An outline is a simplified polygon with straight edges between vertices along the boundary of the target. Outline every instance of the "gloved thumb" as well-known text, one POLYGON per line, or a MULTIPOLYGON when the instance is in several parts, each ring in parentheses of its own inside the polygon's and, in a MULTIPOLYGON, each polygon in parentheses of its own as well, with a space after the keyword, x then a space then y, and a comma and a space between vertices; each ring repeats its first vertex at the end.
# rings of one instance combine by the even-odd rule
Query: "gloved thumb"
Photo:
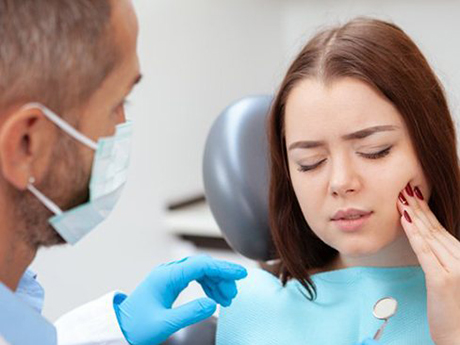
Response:
POLYGON ((212 316, 215 311, 217 306, 216 302, 209 298, 201 298, 188 303, 170 310, 169 310, 168 314, 168 318, 170 325, 177 328, 172 332, 175 332, 181 329, 201 321, 208 318, 212 316))

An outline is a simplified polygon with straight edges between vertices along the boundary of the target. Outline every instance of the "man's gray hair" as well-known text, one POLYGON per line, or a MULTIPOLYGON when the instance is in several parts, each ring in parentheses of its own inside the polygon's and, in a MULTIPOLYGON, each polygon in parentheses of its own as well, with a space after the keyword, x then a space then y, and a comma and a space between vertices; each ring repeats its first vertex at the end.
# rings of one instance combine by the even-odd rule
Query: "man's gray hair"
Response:
POLYGON ((43 103, 58 113, 62 114, 85 103, 117 64, 119 55, 111 31, 111 0, 0 0, 0 111, 4 112, 9 107, 32 101, 43 103))

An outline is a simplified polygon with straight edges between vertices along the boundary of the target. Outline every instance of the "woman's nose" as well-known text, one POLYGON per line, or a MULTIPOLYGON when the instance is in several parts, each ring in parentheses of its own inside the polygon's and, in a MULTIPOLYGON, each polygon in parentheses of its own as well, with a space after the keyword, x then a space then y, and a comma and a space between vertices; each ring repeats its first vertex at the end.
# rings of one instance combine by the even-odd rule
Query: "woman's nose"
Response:
POLYGON ((360 188, 360 180, 358 171, 355 168, 350 160, 344 157, 337 160, 330 165, 331 169, 330 174, 330 182, 329 182, 331 194, 335 196, 344 196, 356 193, 360 188))

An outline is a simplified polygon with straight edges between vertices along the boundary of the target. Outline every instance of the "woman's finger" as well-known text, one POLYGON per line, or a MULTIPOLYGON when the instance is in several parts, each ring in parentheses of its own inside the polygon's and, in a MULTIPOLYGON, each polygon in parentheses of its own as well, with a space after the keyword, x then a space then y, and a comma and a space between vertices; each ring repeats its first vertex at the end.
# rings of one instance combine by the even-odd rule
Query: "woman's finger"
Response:
POLYGON ((401 223, 405 232, 421 266, 427 277, 434 277, 441 272, 445 271, 439 260, 432 250, 430 246, 420 233, 415 225, 412 220, 409 213, 406 209, 405 212, 401 218, 401 223))
MULTIPOLYGON (((403 212, 407 215, 402 216, 406 223, 406 228, 410 230, 405 232, 407 233, 412 246, 413 241, 417 247, 413 247, 415 253, 420 260, 419 256, 415 250, 418 249, 419 253, 425 254, 423 259, 433 259, 446 271, 450 271, 456 260, 439 240, 434 237, 426 227, 425 223, 416 215, 413 209, 406 205, 403 212), (412 236, 412 242, 409 236, 410 233, 412 236)), ((422 262, 420 262, 421 266, 422 262)))
POLYGON ((440 242, 452 256, 452 257, 460 261, 460 242, 445 229, 439 222, 429 207, 424 198, 422 193, 418 187, 414 188, 411 195, 410 191, 413 190, 409 184, 403 192, 403 195, 406 199, 408 205, 412 210, 417 218, 427 227, 423 228, 420 228, 421 233, 431 240, 436 240, 440 242))

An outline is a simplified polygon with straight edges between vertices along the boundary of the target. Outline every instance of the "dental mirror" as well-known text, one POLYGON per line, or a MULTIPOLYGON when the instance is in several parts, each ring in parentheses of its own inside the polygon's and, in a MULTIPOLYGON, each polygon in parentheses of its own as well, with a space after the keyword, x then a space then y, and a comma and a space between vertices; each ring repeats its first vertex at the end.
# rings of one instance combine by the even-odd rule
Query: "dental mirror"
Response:
POLYGON ((375 334, 373 338, 374 340, 378 340, 381 338, 383 331, 387 324, 389 319, 394 316, 397 310, 398 303, 394 298, 390 297, 386 297, 377 301, 374 306, 373 311, 373 315, 377 318, 385 321, 375 334))

